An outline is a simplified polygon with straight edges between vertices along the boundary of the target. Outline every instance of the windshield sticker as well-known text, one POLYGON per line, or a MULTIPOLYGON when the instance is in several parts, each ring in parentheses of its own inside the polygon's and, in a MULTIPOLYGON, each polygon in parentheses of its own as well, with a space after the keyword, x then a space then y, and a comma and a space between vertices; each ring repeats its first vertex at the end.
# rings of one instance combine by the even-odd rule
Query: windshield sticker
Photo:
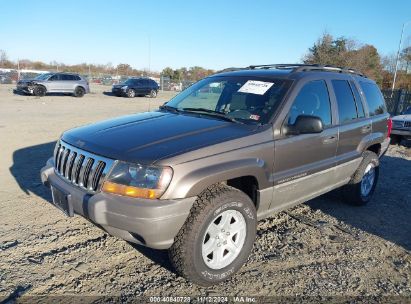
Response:
POLYGON ((258 121, 260 118, 260 116, 255 114, 251 114, 253 115, 250 115, 249 119, 250 117, 250 119, 258 121))
POLYGON ((261 81, 249 80, 238 90, 238 92, 255 94, 260 95, 264 95, 267 91, 269 89, 274 85, 274 83, 261 81))

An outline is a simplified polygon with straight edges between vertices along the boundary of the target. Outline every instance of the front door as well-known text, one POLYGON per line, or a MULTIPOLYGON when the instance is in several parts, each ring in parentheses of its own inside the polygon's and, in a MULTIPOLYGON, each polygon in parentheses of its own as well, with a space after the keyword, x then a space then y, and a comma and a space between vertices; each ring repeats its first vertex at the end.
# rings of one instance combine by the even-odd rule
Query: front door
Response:
POLYGON ((332 107, 326 82, 323 80, 313 80, 304 84, 297 94, 290 108, 284 121, 284 126, 292 126, 299 115, 309 115, 321 118, 324 130, 320 133, 306 134, 287 135, 275 141, 274 172, 273 177, 274 187, 272 203, 270 209, 275 210, 280 210, 310 199, 328 190, 335 181, 335 159, 338 141, 338 127, 333 123, 332 107))

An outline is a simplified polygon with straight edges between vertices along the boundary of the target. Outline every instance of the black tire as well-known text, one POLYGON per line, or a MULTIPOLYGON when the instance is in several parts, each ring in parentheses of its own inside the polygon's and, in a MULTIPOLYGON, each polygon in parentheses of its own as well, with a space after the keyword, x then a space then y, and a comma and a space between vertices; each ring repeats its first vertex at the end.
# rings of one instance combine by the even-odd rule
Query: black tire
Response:
MULTIPOLYGON (((222 184, 217 184, 204 191, 198 198, 192 207, 188 218, 176 237, 173 245, 169 250, 169 254, 171 262, 177 272, 182 276, 198 285, 204 286, 208 286, 222 282, 237 272, 247 260, 255 241, 257 220, 255 207, 252 201, 246 194, 239 190, 222 184), (239 212, 243 217, 245 225, 245 237, 244 242, 238 254, 230 264, 220 269, 213 269, 207 266, 203 258, 202 251, 203 242, 205 242, 207 237, 206 233, 207 229, 212 222, 216 223, 219 215, 226 211, 235 212, 239 212)), ((235 234, 225 237, 230 239, 235 241, 235 234)), ((219 242, 222 240, 215 236, 214 242, 219 242)), ((224 249, 223 256, 226 254, 224 249)), ((229 220, 231 225, 232 219, 229 220)), ((223 229, 221 233, 225 233, 223 229)))
POLYGON ((127 97, 130 98, 134 98, 136 95, 136 93, 134 89, 128 89, 127 92, 127 97))
POLYGON ((391 139, 390 144, 393 145, 399 145, 401 143, 402 137, 399 135, 392 134, 390 137, 391 139))
POLYGON ((41 97, 46 95, 46 89, 45 87, 41 85, 37 85, 37 87, 36 85, 33 91, 33 94, 36 96, 41 97))
POLYGON ((364 151, 363 154, 363 159, 348 185, 343 188, 343 193, 345 201, 351 205, 360 206, 366 205, 371 199, 375 191, 376 186, 378 181, 379 173, 379 158, 374 152, 370 151, 364 151), (366 195, 362 192, 361 188, 364 176, 365 171, 370 164, 374 169, 374 177, 370 191, 366 195))
POLYGON ((84 88, 79 86, 80 87, 76 87, 74 91, 74 94, 72 94, 76 97, 83 97, 85 94, 85 90, 84 88))
POLYGON ((157 96, 157 91, 155 90, 151 90, 149 96, 151 98, 156 98, 157 96))

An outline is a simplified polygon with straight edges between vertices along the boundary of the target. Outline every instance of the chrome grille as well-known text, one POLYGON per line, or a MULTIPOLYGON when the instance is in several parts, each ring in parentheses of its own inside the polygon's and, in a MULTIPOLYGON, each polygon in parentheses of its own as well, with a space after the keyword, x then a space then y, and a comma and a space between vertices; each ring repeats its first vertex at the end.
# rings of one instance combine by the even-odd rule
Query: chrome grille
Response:
POLYGON ((404 123, 404 127, 408 127, 407 128, 411 127, 411 121, 405 121, 404 123))
POLYGON ((114 162, 114 160, 99 156, 82 150, 72 146, 64 142, 60 141, 57 145, 55 150, 54 157, 55 162, 54 167, 57 174, 66 180, 79 187, 86 190, 91 193, 94 193, 100 190, 103 181, 108 172, 111 168, 114 162))
POLYGON ((400 128, 404 127, 404 122, 402 121, 393 121, 393 128, 400 128))

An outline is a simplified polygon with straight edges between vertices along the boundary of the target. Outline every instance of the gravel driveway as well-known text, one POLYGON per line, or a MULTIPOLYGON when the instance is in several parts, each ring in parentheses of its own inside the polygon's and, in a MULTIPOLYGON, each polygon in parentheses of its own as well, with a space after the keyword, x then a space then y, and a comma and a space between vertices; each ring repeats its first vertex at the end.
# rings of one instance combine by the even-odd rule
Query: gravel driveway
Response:
POLYGON ((191 296, 195 295, 299 296, 370 296, 375 300, 402 295, 411 298, 411 146, 392 146, 381 162, 380 178, 373 201, 365 207, 355 207, 344 204, 336 191, 264 220, 259 224, 256 244, 247 264, 231 279, 223 284, 206 289, 193 285, 175 274, 171 268, 165 251, 157 251, 132 245, 105 233, 81 217, 68 218, 48 203, 50 195, 40 182, 39 170, 52 153, 55 141, 65 129, 114 116, 155 108, 171 97, 173 93, 161 93, 157 99, 141 98, 117 98, 104 93, 105 87, 92 87, 94 93, 79 99, 68 96, 48 96, 41 98, 13 95, 11 85, 0 85, 0 138, 1 142, 0 177, 0 297, 12 299, 32 295, 54 295, 191 296))

